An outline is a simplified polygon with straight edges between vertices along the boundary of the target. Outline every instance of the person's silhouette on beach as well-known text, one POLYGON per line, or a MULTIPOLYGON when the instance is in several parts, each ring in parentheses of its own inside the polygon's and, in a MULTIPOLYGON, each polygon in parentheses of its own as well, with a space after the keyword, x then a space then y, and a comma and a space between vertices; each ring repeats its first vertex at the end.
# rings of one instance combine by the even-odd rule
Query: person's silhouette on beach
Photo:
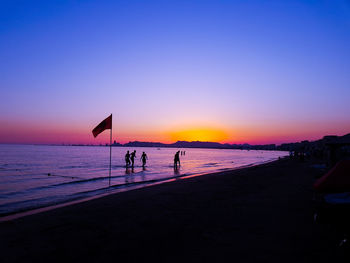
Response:
POLYGON ((136 155, 136 150, 134 150, 131 154, 131 158, 130 156, 131 160, 131 166, 134 167, 134 163, 136 155))
POLYGON ((126 167, 129 167, 130 163, 130 155, 128 150, 125 156, 126 167))
POLYGON ((144 168, 146 164, 146 162, 148 158, 145 152, 143 152, 141 156, 140 160, 142 160, 142 167, 144 168))
POLYGON ((180 156, 179 158, 180 151, 177 151, 174 157, 174 169, 177 170, 178 169, 178 165, 177 165, 178 163, 180 168, 180 156))

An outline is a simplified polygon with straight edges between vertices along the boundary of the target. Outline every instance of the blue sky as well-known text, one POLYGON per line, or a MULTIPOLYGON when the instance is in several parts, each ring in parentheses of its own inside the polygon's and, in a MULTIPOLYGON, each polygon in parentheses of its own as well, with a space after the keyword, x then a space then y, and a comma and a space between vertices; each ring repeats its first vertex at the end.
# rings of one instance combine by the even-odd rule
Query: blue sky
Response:
MULTIPOLYGON (((32 133, 44 132, 50 142, 55 140, 56 133, 49 137, 51 131, 45 128, 49 123, 52 130, 61 131, 61 140, 73 141, 73 132, 81 134, 110 113, 114 113, 115 136, 122 141, 138 139, 167 141, 167 135, 170 131, 202 128, 224 130, 227 135, 226 142, 274 142, 316 138, 326 134, 342 134, 350 131, 350 107, 348 103, 350 92, 350 3, 346 1, 0 1, 0 85, 2 96, 0 121, 4 142, 22 139, 27 142, 39 140, 32 133), (19 127, 24 132, 14 137, 10 135, 19 127)), ((91 137, 82 137, 84 142, 94 142, 91 137)))

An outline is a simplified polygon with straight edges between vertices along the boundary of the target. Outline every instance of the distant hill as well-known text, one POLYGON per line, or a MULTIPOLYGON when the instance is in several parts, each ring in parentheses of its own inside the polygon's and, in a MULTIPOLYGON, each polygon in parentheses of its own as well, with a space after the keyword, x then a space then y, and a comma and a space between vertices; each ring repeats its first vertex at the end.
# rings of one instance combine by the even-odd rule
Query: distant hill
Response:
POLYGON ((302 151, 306 149, 319 149, 323 148, 328 145, 340 145, 349 146, 350 144, 350 133, 343 136, 329 135, 323 137, 322 139, 314 141, 307 141, 307 140, 299 142, 293 143, 288 143, 282 144, 276 148, 279 150, 292 151, 296 150, 300 150, 302 151))
POLYGON ((229 144, 227 143, 223 144, 216 142, 189 141, 178 141, 174 143, 168 144, 157 142, 145 142, 135 141, 122 144, 114 142, 113 146, 130 147, 158 147, 181 148, 198 148, 221 149, 234 149, 257 150, 277 150, 290 151, 307 149, 324 147, 327 144, 333 143, 340 144, 350 144, 350 133, 343 136, 324 136, 322 139, 314 141, 304 141, 292 143, 287 143, 277 146, 274 144, 254 145, 246 144, 229 144))
MULTIPOLYGON (((178 141, 174 143, 168 144, 157 142, 146 142, 134 141, 123 144, 121 144, 115 141, 111 146, 118 147, 151 147, 186 148, 197 148, 220 149, 234 149, 257 150, 270 150, 293 151, 308 151, 318 149, 323 149, 331 145, 345 146, 350 148, 350 133, 343 136, 330 135, 324 136, 321 140, 311 141, 305 140, 300 142, 290 143, 284 143, 280 145, 276 146, 275 144, 253 145, 247 144, 230 144, 226 143, 224 144, 216 142, 190 141, 192 142, 184 141, 178 141)), ((80 144, 77 146, 97 146, 95 145, 84 145, 80 144)), ((110 146, 108 144, 100 145, 101 146, 110 146)), ((77 145, 76 143, 71 145, 77 145)))
POLYGON ((275 144, 261 145, 237 144, 222 144, 217 142, 213 142, 191 141, 192 142, 184 141, 178 141, 174 143, 170 144, 168 144, 157 142, 148 142, 132 141, 134 142, 130 142, 123 144, 116 143, 112 145, 114 146, 133 147, 157 147, 180 148, 201 148, 224 149, 244 149, 273 150, 277 149, 275 144))

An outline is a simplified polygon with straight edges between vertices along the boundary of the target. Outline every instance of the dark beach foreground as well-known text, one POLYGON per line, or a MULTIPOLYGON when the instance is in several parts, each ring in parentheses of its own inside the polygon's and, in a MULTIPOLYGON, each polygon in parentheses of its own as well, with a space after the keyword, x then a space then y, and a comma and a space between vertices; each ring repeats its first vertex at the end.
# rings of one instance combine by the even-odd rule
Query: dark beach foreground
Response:
POLYGON ((331 226, 313 223, 314 210, 312 184, 319 172, 310 168, 310 163, 285 159, 260 166, 184 179, 140 189, 124 192, 14 220, 0 223, 0 251, 1 262, 132 262, 138 261, 187 262, 340 262, 344 259, 343 250, 338 247, 339 238, 331 226))

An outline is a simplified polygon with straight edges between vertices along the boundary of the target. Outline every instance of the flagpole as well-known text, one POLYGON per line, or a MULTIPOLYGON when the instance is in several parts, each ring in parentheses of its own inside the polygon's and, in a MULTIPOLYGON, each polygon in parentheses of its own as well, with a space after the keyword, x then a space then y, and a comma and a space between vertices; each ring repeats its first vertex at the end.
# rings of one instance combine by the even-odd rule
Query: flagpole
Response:
MULTIPOLYGON (((111 178, 111 161, 112 145, 112 122, 111 124, 110 139, 110 157, 109 172, 109 186, 110 188, 111 178)), ((112 121, 112 113, 111 115, 111 123, 112 121)))

